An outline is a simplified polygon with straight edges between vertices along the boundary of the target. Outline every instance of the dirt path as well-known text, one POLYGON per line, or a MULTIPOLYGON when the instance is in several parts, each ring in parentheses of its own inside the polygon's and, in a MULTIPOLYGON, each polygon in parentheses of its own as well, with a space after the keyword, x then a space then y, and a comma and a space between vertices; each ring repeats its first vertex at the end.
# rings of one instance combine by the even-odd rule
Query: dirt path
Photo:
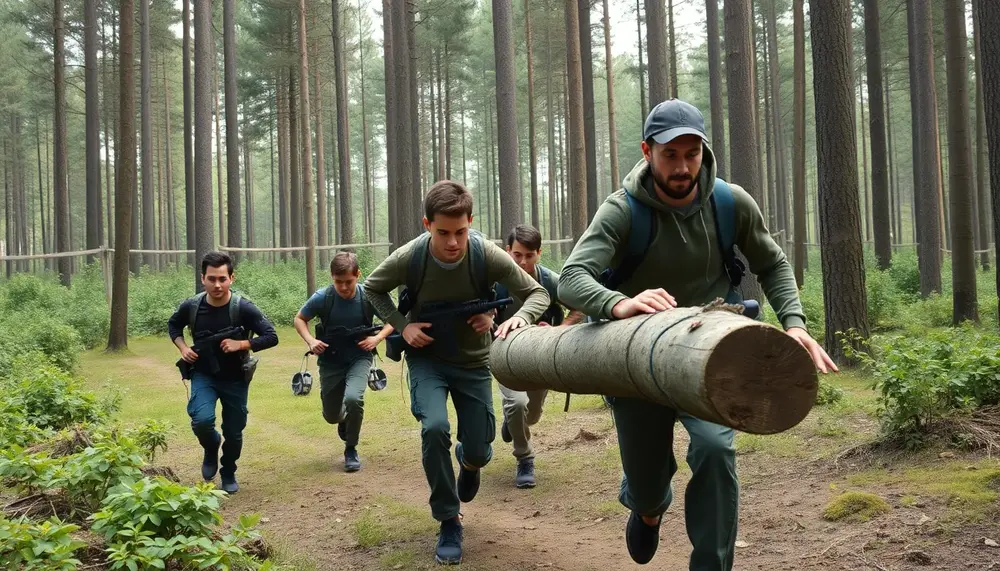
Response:
MULTIPOLYGON (((300 346, 290 341, 265 354, 250 394, 251 415, 238 475, 243 489, 223 505, 228 522, 242 512, 263 515, 260 528, 285 558, 307 569, 333 570, 432 569, 436 529, 427 505, 427 486, 419 460, 419 427, 399 395, 399 370, 389 366, 390 389, 366 395, 366 417, 360 447, 365 467, 353 475, 339 470, 340 441, 319 415, 318 391, 307 397, 291 397, 286 381, 301 359, 300 346)), ((664 517, 658 554, 648 566, 633 565, 624 544, 625 510, 616 502, 620 471, 616 439, 608 413, 591 399, 576 398, 568 415, 562 412, 562 394, 548 401, 544 418, 535 430, 539 487, 517 491, 512 484, 514 462, 508 445, 497 439, 492 463, 484 471, 479 496, 463 508, 465 526, 464 569, 491 571, 541 569, 573 570, 640 569, 684 570, 690 549, 683 522, 683 489, 690 475, 683 463, 674 481, 676 501, 664 517)), ((757 450, 743 446, 737 463, 742 482, 739 542, 735 570, 863 569, 882 570, 925 569, 1000 570, 1000 549, 986 547, 983 537, 1000 540, 1000 523, 954 524, 948 494, 921 496, 914 502, 905 486, 874 483, 865 488, 886 498, 894 510, 867 523, 831 523, 821 519, 822 506, 848 486, 847 478, 862 467, 834 467, 828 458, 811 452, 831 443, 815 433, 817 423, 812 419, 794 430, 794 449, 757 450)), ((122 414, 126 420, 153 417, 169 420, 176 426, 162 462, 172 466, 185 483, 197 482, 200 452, 188 429, 183 390, 175 380, 174 353, 160 340, 133 341, 134 357, 110 357, 92 353, 84 357, 83 373, 95 387, 108 380, 127 389, 122 414)), ((970 456, 948 460, 997 471, 1000 490, 1000 463, 970 456)), ((678 425, 675 451, 681 461, 687 444, 685 431, 678 425)), ((283 340, 290 339, 291 331, 281 331, 283 340)))

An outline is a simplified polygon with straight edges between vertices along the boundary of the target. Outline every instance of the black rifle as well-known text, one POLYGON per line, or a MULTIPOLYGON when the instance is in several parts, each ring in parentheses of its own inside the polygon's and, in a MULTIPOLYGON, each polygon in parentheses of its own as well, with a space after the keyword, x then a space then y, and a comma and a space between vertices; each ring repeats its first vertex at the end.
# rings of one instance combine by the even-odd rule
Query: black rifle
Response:
MULTIPOLYGON (((459 303, 443 301, 427 303, 423 305, 419 314, 411 322, 431 323, 431 327, 424 329, 425 333, 435 339, 434 345, 444 346, 448 350, 457 350, 457 344, 453 324, 455 319, 466 319, 471 316, 488 312, 495 309, 499 311, 513 302, 513 298, 509 297, 493 301, 478 299, 459 303)), ((402 332, 396 332, 386 338, 386 356, 395 361, 399 361, 403 352, 413 348, 408 345, 402 336, 402 332)))
MULTIPOLYGON (((202 332, 194 336, 194 342, 191 347, 199 356, 199 360, 207 360, 210 374, 215 375, 221 371, 218 359, 218 353, 222 351, 220 345, 223 340, 230 339, 237 339, 241 340, 246 338, 246 334, 243 328, 231 326, 214 333, 208 332, 202 332)), ((191 380, 194 366, 180 358, 176 364, 181 373, 182 379, 191 380)))
POLYGON ((328 352, 335 353, 348 347, 355 344, 362 339, 376 334, 381 331, 382 327, 378 325, 364 326, 349 328, 342 326, 336 326, 326 329, 321 324, 317 324, 316 329, 316 339, 327 344, 328 348, 324 352, 328 352))

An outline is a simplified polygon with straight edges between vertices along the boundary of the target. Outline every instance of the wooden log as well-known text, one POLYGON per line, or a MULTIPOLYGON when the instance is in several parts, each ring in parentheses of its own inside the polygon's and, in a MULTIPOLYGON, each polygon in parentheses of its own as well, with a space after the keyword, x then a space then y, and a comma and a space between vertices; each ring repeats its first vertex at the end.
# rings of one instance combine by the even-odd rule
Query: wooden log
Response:
POLYGON ((582 324, 561 328, 531 326, 515 330, 504 340, 494 340, 489 360, 494 377, 506 387, 521 391, 545 389, 578 394, 594 394, 645 399, 727 427, 754 434, 770 434, 784 431, 803 421, 814 404, 818 388, 817 371, 808 353, 792 338, 777 328, 741 315, 742 306, 727 305, 720 300, 703 307, 683 308, 621 320, 582 324))

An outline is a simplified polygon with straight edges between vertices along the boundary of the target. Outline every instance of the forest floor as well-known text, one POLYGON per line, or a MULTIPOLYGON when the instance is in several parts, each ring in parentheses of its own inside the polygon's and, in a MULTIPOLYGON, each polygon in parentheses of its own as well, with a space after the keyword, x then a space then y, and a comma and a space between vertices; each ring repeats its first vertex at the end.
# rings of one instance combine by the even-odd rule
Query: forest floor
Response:
MULTIPOLYGON (((774 436, 737 435, 738 469, 741 484, 739 530, 734 570, 865 569, 888 571, 908 569, 1000 570, 1000 531, 1000 458, 940 448, 886 458, 869 454, 843 455, 844 451, 877 439, 876 397, 867 380, 848 372, 827 378, 847 393, 838 404, 815 407, 807 419, 791 430, 774 436), (845 491, 867 491, 885 498, 892 510, 864 522, 825 521, 823 507, 845 491)), ((281 345, 263 353, 250 391, 249 418, 238 475, 242 490, 224 503, 223 514, 230 523, 241 513, 260 513, 260 527, 279 560, 305 570, 356 570, 433 569, 437 525, 430 515, 427 486, 420 461, 419 425, 409 411, 409 395, 398 363, 384 362, 390 385, 385 391, 366 393, 365 419, 358 448, 364 467, 351 475, 342 471, 343 444, 321 415, 318 375, 310 395, 295 397, 290 390, 290 377, 298 367, 305 348, 292 329, 281 328, 281 345)), ((675 501, 664 517, 658 553, 648 566, 633 564, 623 542, 627 511, 617 501, 621 470, 616 436, 610 413, 596 396, 574 396, 568 413, 563 412, 564 394, 551 393, 540 423, 533 429, 538 487, 520 491, 513 486, 515 462, 509 445, 496 438, 493 461, 484 469, 478 497, 464 506, 464 569, 489 571, 546 569, 579 571, 633 569, 686 570, 690 547, 684 524, 684 489, 691 472, 684 461, 688 435, 678 423, 674 446, 680 468, 674 481, 675 501)), ((165 338, 130 339, 130 353, 117 356, 91 350, 82 359, 81 371, 93 389, 109 384, 125 389, 121 418, 126 422, 155 418, 173 423, 168 449, 156 462, 171 467, 184 483, 198 483, 201 452, 189 428, 185 391, 174 364, 178 353, 165 338)), ((499 417, 499 391, 495 391, 494 406, 499 417)), ((449 401, 454 435, 456 417, 449 401)))

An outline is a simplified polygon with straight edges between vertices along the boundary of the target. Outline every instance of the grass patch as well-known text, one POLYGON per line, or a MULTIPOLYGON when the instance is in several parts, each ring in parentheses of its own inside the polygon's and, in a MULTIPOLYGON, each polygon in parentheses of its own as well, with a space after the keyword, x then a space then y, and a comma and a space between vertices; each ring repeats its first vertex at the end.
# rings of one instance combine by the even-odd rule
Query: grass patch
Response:
POLYGON ((387 496, 379 496, 376 503, 366 508, 364 513, 354 522, 354 534, 359 546, 365 548, 374 547, 392 541, 399 541, 426 534, 432 534, 438 525, 430 516, 425 506, 417 507, 401 503, 387 496))
POLYGON ((984 521, 998 513, 997 502, 1000 498, 1000 461, 985 459, 974 464, 958 461, 913 467, 897 471, 890 471, 883 469, 867 471, 849 477, 848 482, 854 486, 875 485, 889 485, 903 488, 907 494, 934 497, 947 503, 950 509, 944 519, 955 523, 984 521))
POLYGON ((412 569, 417 565, 416 556, 412 551, 406 550, 401 550, 386 554, 380 557, 379 561, 382 567, 388 569, 412 569))
POLYGON ((595 518, 598 517, 602 517, 608 519, 622 515, 627 514, 629 510, 625 507, 617 500, 613 500, 603 501, 596 504, 592 507, 591 511, 595 518))
POLYGON ((864 522, 878 515, 891 511, 890 505, 882 498, 874 494, 856 491, 850 491, 842 494, 831 500, 823 510, 823 518, 829 521, 841 521, 864 522))
POLYGON ((791 432, 778 433, 780 434, 763 435, 743 433, 737 433, 735 444, 737 454, 764 453, 778 457, 788 458, 801 457, 805 456, 808 450, 804 445, 800 436, 791 432))

